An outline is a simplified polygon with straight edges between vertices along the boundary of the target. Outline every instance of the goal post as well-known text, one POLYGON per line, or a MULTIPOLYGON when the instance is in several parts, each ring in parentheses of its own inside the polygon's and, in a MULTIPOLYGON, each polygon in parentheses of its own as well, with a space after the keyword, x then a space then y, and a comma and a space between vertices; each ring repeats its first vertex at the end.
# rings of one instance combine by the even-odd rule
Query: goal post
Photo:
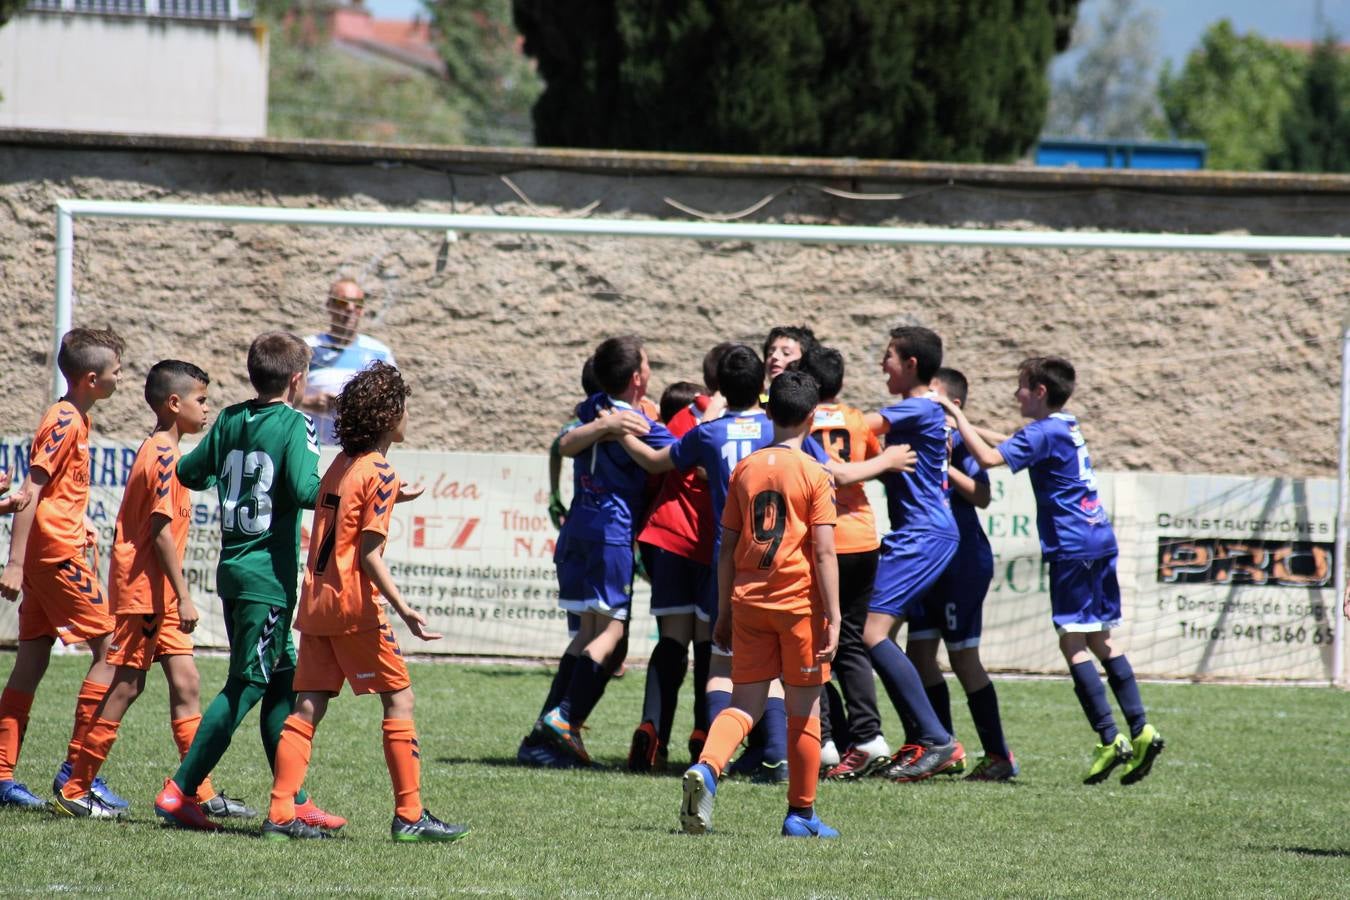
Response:
MULTIPOLYGON (((56 350, 71 327, 74 302, 75 219, 82 218, 205 222, 340 228, 406 229, 444 232, 451 240, 456 232, 531 234, 571 237, 599 236, 712 241, 769 241, 826 244, 946 246, 1059 250, 1093 250, 1284 255, 1290 254, 1350 255, 1350 238, 1337 237, 1057 231, 1030 231, 989 229, 746 223, 637 219, 571 218, 187 204, 129 201, 63 199, 56 202, 56 260, 52 368, 53 395, 64 393, 64 382, 56 365, 56 350)), ((1331 670, 1333 683, 1344 686, 1347 571, 1345 557, 1350 521, 1350 319, 1343 327, 1334 559, 1334 643, 1331 670)))

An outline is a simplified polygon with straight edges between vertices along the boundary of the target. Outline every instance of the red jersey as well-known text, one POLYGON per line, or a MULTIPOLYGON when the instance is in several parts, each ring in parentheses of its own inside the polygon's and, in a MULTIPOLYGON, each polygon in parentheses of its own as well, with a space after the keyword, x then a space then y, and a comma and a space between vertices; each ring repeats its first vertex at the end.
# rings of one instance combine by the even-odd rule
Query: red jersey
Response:
MULTIPOLYGON (((697 470, 692 468, 685 472, 672 471, 665 474, 656 497, 651 505, 647 522, 638 535, 638 540, 705 565, 711 565, 714 534, 711 495, 706 479, 699 477, 697 470)), ((680 411, 666 423, 668 429, 678 438, 694 428, 699 422, 692 405, 680 411)))
POLYGON ((179 452, 174 441, 162 435, 153 435, 140 446, 131 470, 118 514, 110 562, 108 583, 110 611, 118 615, 164 613, 173 594, 171 582, 161 566, 151 535, 152 516, 169 518, 168 526, 174 543, 176 563, 180 569, 188 540, 191 509, 191 495, 174 474, 179 452))
MULTIPOLYGON (((881 451, 879 440, 867 426, 862 411, 839 403, 822 404, 816 407, 812 433, 832 460, 839 462, 859 462, 879 455, 881 451)), ((836 488, 838 515, 836 531, 836 551, 841 554, 866 552, 877 549, 880 544, 874 513, 866 496, 863 482, 836 488)))
POLYGON ((89 494, 90 466, 89 438, 90 420, 67 400, 61 400, 50 407, 41 422, 33 440, 30 453, 30 469, 40 469, 50 477, 39 498, 33 527, 29 535, 25 564, 53 564, 81 556, 86 546, 84 518, 89 494))

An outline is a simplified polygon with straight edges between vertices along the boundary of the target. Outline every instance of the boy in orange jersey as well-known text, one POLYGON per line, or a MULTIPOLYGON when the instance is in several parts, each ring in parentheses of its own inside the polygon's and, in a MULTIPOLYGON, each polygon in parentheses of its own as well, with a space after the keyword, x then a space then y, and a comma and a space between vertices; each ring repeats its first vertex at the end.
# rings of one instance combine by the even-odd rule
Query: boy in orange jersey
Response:
MULTIPOLYGON (((89 409, 115 392, 121 372, 122 340, 113 330, 73 329, 62 338, 57 364, 68 383, 67 393, 45 413, 32 444, 29 475, 23 487, 25 506, 13 520, 8 563, 0 577, 0 595, 11 601, 24 594, 19 611, 19 650, 0 700, 0 804, 34 809, 46 805, 13 777, 34 695, 48 664, 53 643, 58 637, 66 644, 87 642, 93 654, 90 667, 78 694, 74 726, 65 761, 54 780, 53 790, 62 788, 114 672, 106 657, 114 623, 94 569, 84 557, 95 541, 85 514, 89 489, 89 409)), ((100 780, 92 789, 108 807, 124 808, 128 805, 100 780)))
MULTIPOLYGON (((831 724, 849 740, 842 758, 833 747, 830 732, 823 735, 822 762, 830 779, 852 780, 878 771, 888 760, 890 750, 882 731, 873 670, 862 636, 875 579, 880 542, 875 517, 861 482, 837 486, 836 495, 838 519, 834 537, 838 556, 841 626, 839 645, 833 664, 847 707, 846 729, 841 715, 831 724)), ((835 463, 861 462, 881 454, 880 443, 860 410, 839 402, 845 371, 843 356, 835 349, 818 346, 810 348, 798 364, 798 369, 812 376, 820 386, 821 402, 814 415, 811 432, 835 463)), ((830 707, 844 711, 835 694, 830 707)), ((822 724, 831 720, 829 709, 822 713, 822 724)))
MULTIPOLYGON (((322 478, 296 622, 301 638, 294 686, 298 694, 294 712, 285 721, 278 750, 269 816, 263 827, 263 837, 276 840, 328 837, 296 816, 294 797, 306 776, 316 727, 346 679, 355 694, 378 693, 383 705, 384 750, 397 804, 390 832, 396 841, 454 841, 466 835, 468 828, 441 822, 420 804, 420 754, 413 717, 413 697, 408 670, 384 610, 390 604, 414 635, 427 642, 442 637, 426 630, 426 620, 404 602, 382 557, 393 505, 400 492, 400 481, 385 456, 391 444, 403 441, 408 421, 406 399, 410 392, 396 368, 376 361, 348 381, 338 401, 335 431, 343 449, 322 478)), ((405 491, 404 500, 421 492, 405 491)))
POLYGON ((685 772, 680 820, 685 833, 700 834, 709 831, 718 777, 764 710, 772 680, 782 678, 788 715, 788 811, 782 827, 783 836, 833 838, 839 833, 821 821, 814 809, 820 757, 820 694, 839 640, 840 620, 834 529, 836 518, 833 486, 826 468, 801 451, 802 440, 809 434, 820 393, 812 377, 799 372, 784 372, 770 386, 769 412, 774 424, 774 443, 747 456, 733 471, 722 521, 723 531, 718 563, 719 611, 713 638, 720 647, 732 649, 732 702, 712 724, 699 761, 685 772))
MULTIPOLYGON (((109 754, 124 715, 144 689, 145 676, 154 661, 160 661, 169 686, 171 728, 181 757, 188 751, 200 720, 199 677, 192 655, 191 634, 199 618, 182 571, 191 514, 191 494, 175 476, 180 436, 200 433, 207 419, 209 375, 192 363, 170 359, 154 364, 145 381, 145 399, 157 418, 155 430, 140 446, 129 476, 118 515, 109 572, 108 602, 116 622, 107 662, 116 668, 108 693, 104 697, 67 781, 54 798, 55 811, 76 817, 119 818, 124 811, 107 807, 89 789, 109 754)), ((215 791, 207 780, 195 794, 204 812, 217 817, 251 817, 255 812, 215 791)))

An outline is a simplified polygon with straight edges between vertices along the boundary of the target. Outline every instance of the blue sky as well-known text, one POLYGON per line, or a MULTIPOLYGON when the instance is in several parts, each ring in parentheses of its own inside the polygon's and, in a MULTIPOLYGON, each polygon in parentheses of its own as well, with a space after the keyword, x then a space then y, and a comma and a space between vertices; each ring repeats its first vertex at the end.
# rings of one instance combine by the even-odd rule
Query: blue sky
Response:
MULTIPOLYGON (((1287 39, 1310 39, 1315 33, 1314 24, 1318 0, 1184 0, 1165 3, 1158 0, 1141 0, 1139 6, 1155 11, 1160 35, 1158 60, 1170 59, 1179 65, 1209 24, 1225 16, 1232 20, 1239 32, 1255 31, 1267 37, 1287 39)), ((411 19, 422 7, 421 0, 366 0, 366 5, 376 17, 411 19)), ((1320 0, 1323 16, 1343 38, 1350 39, 1350 0, 1320 0)), ((1080 7, 1079 16, 1094 21, 1108 0, 1085 0, 1080 7)))

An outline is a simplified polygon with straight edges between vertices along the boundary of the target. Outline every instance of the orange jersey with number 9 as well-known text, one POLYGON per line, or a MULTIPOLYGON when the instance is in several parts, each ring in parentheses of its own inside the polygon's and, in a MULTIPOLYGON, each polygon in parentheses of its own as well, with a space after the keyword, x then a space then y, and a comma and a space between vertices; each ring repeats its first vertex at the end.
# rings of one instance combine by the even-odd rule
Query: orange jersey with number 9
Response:
POLYGON ((823 465, 799 450, 775 444, 750 454, 737 465, 731 476, 722 527, 740 532, 735 551, 736 571, 731 603, 792 612, 808 612, 812 606, 813 564, 810 536, 814 525, 836 525, 836 514, 833 483, 823 465))
POLYGON ((364 531, 386 536, 399 485, 398 475, 380 452, 372 451, 354 458, 342 452, 336 457, 321 480, 295 627, 304 634, 340 635, 376 628, 382 623, 384 602, 360 563, 360 547, 364 531))
MULTIPOLYGON (((839 403, 817 405, 812 432, 832 460, 839 462, 859 462, 880 455, 881 447, 878 438, 868 429, 862 411, 839 403)), ((858 482, 836 488, 838 516, 836 532, 836 549, 839 554, 867 552, 879 548, 880 541, 872 508, 866 496, 863 483, 858 482)))

